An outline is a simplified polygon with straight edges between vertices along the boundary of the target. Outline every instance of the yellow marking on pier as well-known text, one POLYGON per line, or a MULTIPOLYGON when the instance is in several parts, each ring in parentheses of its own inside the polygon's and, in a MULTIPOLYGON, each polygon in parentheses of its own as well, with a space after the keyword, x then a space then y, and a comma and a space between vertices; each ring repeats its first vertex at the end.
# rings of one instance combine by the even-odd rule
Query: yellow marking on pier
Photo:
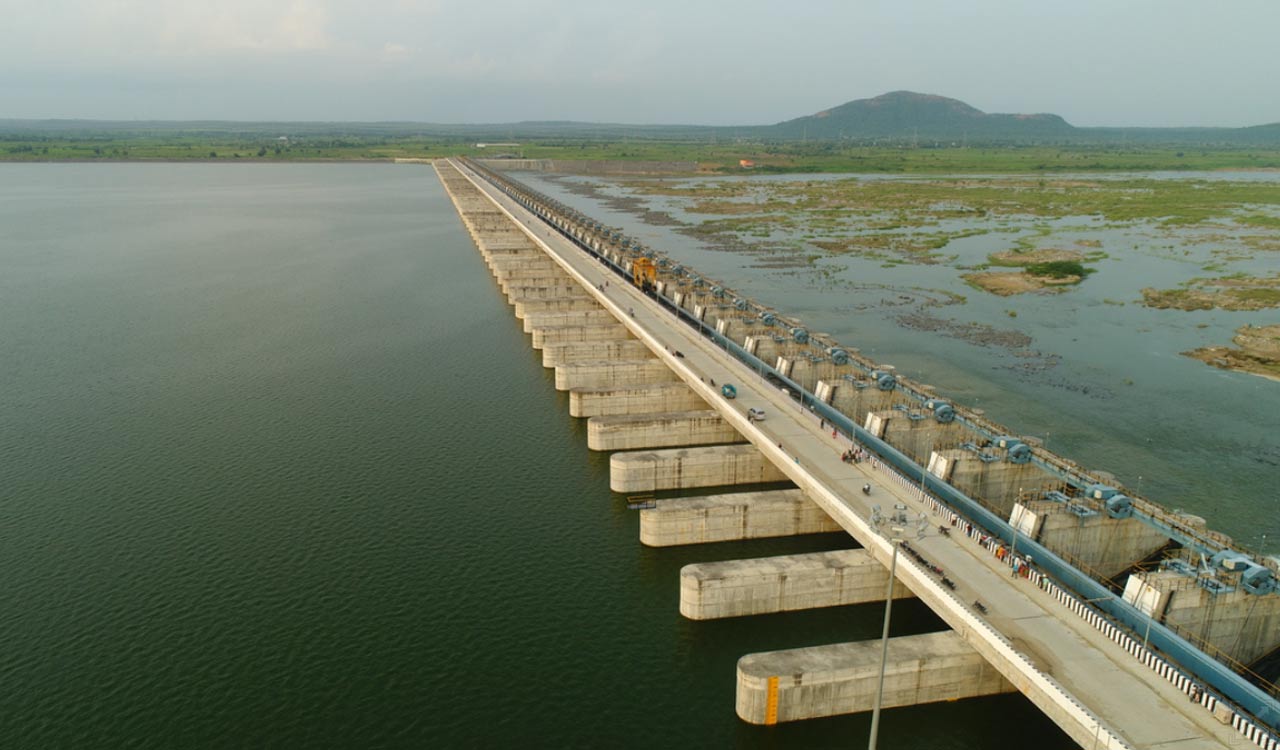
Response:
POLYGON ((772 676, 767 679, 766 707, 764 725, 773 725, 777 723, 778 696, 778 690, 779 678, 776 676, 772 676))

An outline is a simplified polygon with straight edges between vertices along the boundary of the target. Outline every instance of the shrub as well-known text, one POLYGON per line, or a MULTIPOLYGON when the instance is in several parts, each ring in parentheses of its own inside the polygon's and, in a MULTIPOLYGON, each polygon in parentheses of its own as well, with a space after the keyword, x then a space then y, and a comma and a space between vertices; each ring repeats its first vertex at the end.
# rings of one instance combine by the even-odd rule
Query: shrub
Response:
POLYGON ((1094 270, 1085 267, 1077 261, 1068 261, 1064 260, 1033 264, 1025 266, 1025 272, 1033 275, 1059 279, 1073 276, 1084 277, 1094 270))

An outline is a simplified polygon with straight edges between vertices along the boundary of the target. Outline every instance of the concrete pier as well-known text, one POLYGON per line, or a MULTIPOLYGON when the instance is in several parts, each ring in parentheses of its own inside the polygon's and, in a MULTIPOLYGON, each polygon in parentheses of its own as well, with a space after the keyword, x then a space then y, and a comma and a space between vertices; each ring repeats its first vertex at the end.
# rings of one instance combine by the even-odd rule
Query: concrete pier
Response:
POLYGON ((496 275, 503 270, 527 264, 546 264, 551 260, 526 237, 522 237, 503 242, 500 248, 491 248, 483 249, 481 253, 487 267, 496 275))
POLYGON ((559 267, 549 258, 545 254, 541 257, 533 256, 519 256, 502 260, 492 259, 488 264, 493 275, 500 281, 511 280, 533 276, 542 277, 567 277, 559 267))
POLYGON ((882 428, 881 437, 920 464, 925 464, 936 447, 960 444, 966 439, 967 430, 957 422, 941 423, 936 420, 932 411, 921 408, 912 408, 907 410, 895 409, 878 410, 872 413, 870 421, 874 424, 878 422, 882 428))
POLYGON ((639 360, 653 357, 652 353, 644 343, 634 339, 587 342, 573 342, 543 346, 543 367, 551 368, 562 365, 605 360, 639 360))
POLYGON ((906 402, 906 398, 894 390, 882 390, 868 380, 858 380, 853 382, 846 381, 838 382, 829 403, 835 408, 878 437, 882 437, 885 428, 876 424, 870 417, 871 412, 879 412, 891 409, 894 404, 906 402))
POLYGON ((555 368, 555 386, 557 390, 565 391, 577 388, 614 388, 668 382, 677 382, 678 378, 662 361, 652 358, 646 359, 585 362, 560 365, 555 368))
POLYGON ((565 325, 536 328, 531 332, 533 348, 540 349, 549 344, 596 341, 621 340, 633 337, 623 325, 616 323, 601 323, 586 325, 565 325))
MULTIPOLYGON (((766 724, 870 711, 876 694, 881 652, 880 640, 858 642, 746 655, 738 661, 736 704, 738 716, 751 724, 766 724)), ((889 708, 1013 692, 1014 688, 955 632, 950 631, 889 639, 882 707, 889 708)))
POLYGON ((653 385, 610 388, 584 389, 574 389, 570 391, 570 415, 576 417, 587 417, 632 414, 644 414, 706 409, 707 403, 683 383, 662 383, 653 385))
POLYGON ((588 448, 599 451, 619 451, 742 442, 742 438, 715 410, 700 410, 664 413, 591 417, 588 423, 588 448))
MULTIPOLYGON (((680 573, 680 613, 689 619, 702 620, 884 601, 889 571, 865 550, 857 549, 686 565, 680 573)), ((894 598, 907 598, 912 596, 905 585, 897 585, 894 598)))
POLYGON ((779 344, 774 339, 772 334, 753 334, 744 336, 741 345, 748 352, 766 362, 772 362, 776 360, 779 344))
POLYGON ((566 298, 535 300, 522 300, 514 303, 514 310, 516 318, 524 320, 527 316, 540 313, 557 312, 595 311, 604 309, 595 300, 585 297, 570 297, 566 298))
MULTIPOLYGON (((851 375, 856 371, 849 365, 838 365, 828 360, 815 362, 805 357, 796 360, 791 366, 791 378, 802 385, 811 392, 816 392, 818 383, 823 382, 837 386, 848 382, 843 377, 846 373, 851 375)), ((831 403, 829 398, 826 403, 831 403)))
POLYGON ((540 286, 563 285, 574 283, 566 273, 553 269, 530 269, 528 270, 514 270, 497 279, 504 292, 511 288, 523 286, 540 286))
POLYGON ((841 531, 841 527, 799 489, 725 494, 700 497, 657 500, 654 508, 642 510, 640 514, 640 541, 647 546, 657 547, 707 543, 841 531))
POLYGON ((616 324, 617 320, 610 312, 598 307, 596 309, 529 313, 523 318, 523 329, 526 333, 530 333, 536 328, 545 328, 571 325, 576 326, 596 325, 604 323, 616 324))
POLYGON ((1097 503, 1078 498, 1071 507, 1054 501, 1038 500, 1016 504, 1010 516, 1011 521, 1021 531, 1071 562, 1099 577, 1115 578, 1168 544, 1170 539, 1158 530, 1134 518, 1118 519, 1109 517, 1097 503))
POLYGON ((1136 572, 1127 583, 1126 598, 1130 597, 1130 588, 1144 584, 1154 592, 1155 605, 1153 611, 1159 620, 1194 642, 1244 664, 1249 664, 1273 651, 1280 628, 1280 594, 1255 595, 1237 587, 1226 590, 1211 589, 1201 585, 1198 577, 1169 571, 1136 572))
POLYGON ((629 493, 688 488, 706 487, 786 481, 788 477, 769 461, 752 445, 734 445, 637 452, 616 453, 610 458, 611 488, 614 492, 629 493))
POLYGON ((524 284, 503 287, 503 292, 511 304, 534 300, 571 299, 592 299, 589 292, 580 286, 561 281, 557 283, 524 284))
POLYGON ((987 456, 996 460, 986 460, 977 453, 964 449, 949 449, 933 452, 929 462, 929 471, 972 497, 983 500, 988 506, 1006 517, 1010 514, 1021 493, 1033 491, 1039 492, 1055 489, 1061 482, 1033 463, 1012 464, 1000 456, 987 456))

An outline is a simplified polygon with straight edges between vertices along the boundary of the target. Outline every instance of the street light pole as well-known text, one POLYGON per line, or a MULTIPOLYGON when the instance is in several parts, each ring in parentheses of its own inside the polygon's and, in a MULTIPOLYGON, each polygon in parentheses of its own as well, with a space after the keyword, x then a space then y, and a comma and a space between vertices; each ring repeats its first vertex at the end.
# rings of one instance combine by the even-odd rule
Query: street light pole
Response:
MULTIPOLYGON (((1012 541, 1010 553, 1010 557, 1016 554, 1016 546, 1018 538, 1018 523, 1011 523, 1012 533, 1012 541)), ((1019 487, 1018 502, 1021 503, 1022 501, 1023 488, 1019 487)), ((1018 518, 1021 520, 1021 513, 1018 518)))
MULTIPOLYGON (((891 564, 886 596, 886 603, 882 634, 882 646, 877 689, 874 702, 868 747, 868 750, 876 750, 880 716, 884 687, 892 600, 896 576, 896 564, 898 549, 898 538, 889 537, 892 548, 891 564)), ((895 527, 894 531, 900 531, 895 527)))

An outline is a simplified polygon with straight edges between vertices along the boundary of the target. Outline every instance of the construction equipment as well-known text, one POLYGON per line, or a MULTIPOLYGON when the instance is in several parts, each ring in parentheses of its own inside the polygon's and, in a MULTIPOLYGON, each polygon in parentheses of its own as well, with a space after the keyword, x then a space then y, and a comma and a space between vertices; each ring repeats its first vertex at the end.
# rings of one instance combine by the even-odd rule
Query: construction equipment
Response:
POLYGON ((655 288, 656 280, 656 267, 652 259, 643 256, 635 258, 632 262, 633 284, 639 288, 647 294, 652 293, 655 288))

